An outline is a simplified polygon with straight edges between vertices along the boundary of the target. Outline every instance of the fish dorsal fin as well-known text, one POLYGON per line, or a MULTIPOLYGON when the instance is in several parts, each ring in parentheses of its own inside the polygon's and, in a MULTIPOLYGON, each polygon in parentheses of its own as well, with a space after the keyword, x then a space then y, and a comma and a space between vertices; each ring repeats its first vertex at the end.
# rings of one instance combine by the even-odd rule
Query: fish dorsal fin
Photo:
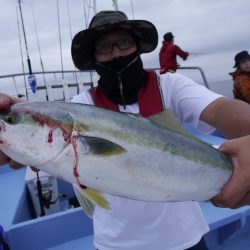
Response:
POLYGON ((105 156, 116 155, 127 151, 121 146, 113 142, 102 138, 89 136, 79 136, 79 138, 85 148, 87 147, 91 153, 98 155, 105 156))
POLYGON ((151 121, 157 125, 167 129, 169 129, 173 131, 200 142, 201 142, 205 143, 195 136, 181 125, 180 121, 177 119, 172 110, 168 109, 167 110, 152 116, 148 118, 151 121))
POLYGON ((73 188, 77 198, 81 206, 87 215, 91 218, 93 217, 93 214, 95 209, 95 205, 98 205, 103 208, 109 210, 111 210, 111 207, 109 203, 105 198, 102 193, 99 192, 90 188, 87 188, 83 189, 78 186, 75 184, 73 184, 73 188))

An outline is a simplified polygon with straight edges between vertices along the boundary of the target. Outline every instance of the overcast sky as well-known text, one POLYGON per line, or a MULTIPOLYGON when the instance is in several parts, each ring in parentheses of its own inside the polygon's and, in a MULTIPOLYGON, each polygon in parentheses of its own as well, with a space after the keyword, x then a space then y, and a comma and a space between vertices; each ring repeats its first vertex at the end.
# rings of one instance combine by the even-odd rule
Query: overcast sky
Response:
MULTIPOLYGON (((162 41, 162 37, 165 32, 171 31, 175 36, 175 43, 185 50, 190 52, 191 54, 187 61, 178 60, 182 66, 198 66, 202 67, 209 81, 217 81, 229 79, 228 72, 232 71, 233 62, 234 55, 241 50, 250 50, 250 0, 244 0, 150 0, 144 1, 140 0, 120 0, 118 3, 119 9, 125 12, 130 19, 145 19, 155 24, 159 34, 159 43, 157 49, 153 52, 143 56, 144 67, 159 67, 158 56, 162 41)), ((22 8, 29 53, 33 71, 41 71, 40 58, 35 29, 36 24, 42 59, 45 70, 60 70, 61 68, 57 8, 57 0, 22 0, 22 8), (35 16, 35 24, 32 15, 32 5, 35 16)), ((18 7, 18 0, 0 0, 1 5, 0 12, 0 32, 1 36, 0 43, 0 75, 16 73, 22 72, 17 20, 17 11, 18 9, 19 24, 21 35, 22 50, 24 58, 25 68, 27 72, 27 55, 25 49, 19 10, 18 7)), ((59 0, 60 24, 61 29, 63 65, 65 70, 70 70, 74 69, 70 52, 71 42, 70 27, 73 35, 86 27, 84 11, 84 2, 89 2, 89 0, 59 0), (69 6, 71 27, 69 24, 67 1, 69 6)), ((97 11, 114 8, 111 0, 97 0, 97 11)), ((93 9, 86 9, 88 23, 93 15, 93 9)))

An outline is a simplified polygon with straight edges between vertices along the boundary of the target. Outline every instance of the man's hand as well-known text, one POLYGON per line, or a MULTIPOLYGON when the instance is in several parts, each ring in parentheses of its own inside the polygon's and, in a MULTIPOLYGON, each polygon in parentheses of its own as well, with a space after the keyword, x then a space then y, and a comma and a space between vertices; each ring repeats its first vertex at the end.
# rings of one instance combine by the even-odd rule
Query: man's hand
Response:
POLYGON ((1 93, 0 94, 0 111, 8 110, 10 107, 12 105, 16 103, 19 103, 23 101, 20 99, 14 98, 8 95, 1 93))
MULTIPOLYGON (((1 93, 0 94, 0 112, 9 110, 11 106, 12 105, 16 103, 22 102, 22 100, 14 98, 11 97, 5 94, 1 93)), ((19 168, 23 165, 14 161, 7 156, 3 153, 0 150, 0 165, 8 163, 11 166, 9 167, 15 168, 13 169, 19 168)))
POLYGON ((218 195, 212 199, 212 203, 216 206, 221 207, 237 208, 246 205, 250 205, 250 135, 226 141, 219 149, 221 152, 225 153, 231 157, 233 165, 233 174, 231 178, 218 195))

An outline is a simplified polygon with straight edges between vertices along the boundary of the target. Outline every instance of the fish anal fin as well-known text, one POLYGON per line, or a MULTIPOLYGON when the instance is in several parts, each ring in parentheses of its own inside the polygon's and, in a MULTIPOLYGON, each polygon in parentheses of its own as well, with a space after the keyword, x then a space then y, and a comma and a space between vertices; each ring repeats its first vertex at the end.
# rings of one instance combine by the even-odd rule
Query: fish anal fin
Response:
POLYGON ((81 206, 87 215, 91 218, 93 217, 93 214, 95 209, 95 205, 97 205, 107 210, 111 210, 111 208, 110 204, 105 198, 101 192, 94 190, 90 188, 86 188, 84 189, 80 188, 77 184, 73 184, 73 188, 75 192, 77 198, 81 206))
POLYGON ((110 204, 105 198, 101 192, 95 190, 90 188, 85 188, 87 189, 82 189, 82 191, 86 197, 90 200, 95 204, 98 205, 103 208, 107 210, 111 210, 111 206, 110 204))
POLYGON ((87 217, 93 218, 93 214, 95 209, 95 206, 93 202, 86 197, 82 191, 82 189, 75 184, 73 184, 73 188, 80 205, 81 205, 81 206, 86 214, 89 216, 87 217))

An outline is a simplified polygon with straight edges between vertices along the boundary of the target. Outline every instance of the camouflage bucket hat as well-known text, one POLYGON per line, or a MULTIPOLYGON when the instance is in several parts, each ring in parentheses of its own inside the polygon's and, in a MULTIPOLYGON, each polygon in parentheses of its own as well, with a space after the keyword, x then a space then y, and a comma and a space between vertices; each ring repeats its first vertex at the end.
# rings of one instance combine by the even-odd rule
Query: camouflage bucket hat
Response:
POLYGON ((123 12, 119 11, 101 11, 94 16, 91 21, 88 29, 81 31, 75 35, 72 42, 71 51, 73 61, 75 66, 80 70, 90 70, 95 69, 94 48, 94 41, 98 38, 100 34, 116 29, 122 29, 127 31, 131 33, 135 38, 139 46, 140 53, 148 53, 152 51, 157 47, 158 41, 158 34, 156 29, 154 25, 148 21, 142 20, 128 20, 127 16, 123 12))

